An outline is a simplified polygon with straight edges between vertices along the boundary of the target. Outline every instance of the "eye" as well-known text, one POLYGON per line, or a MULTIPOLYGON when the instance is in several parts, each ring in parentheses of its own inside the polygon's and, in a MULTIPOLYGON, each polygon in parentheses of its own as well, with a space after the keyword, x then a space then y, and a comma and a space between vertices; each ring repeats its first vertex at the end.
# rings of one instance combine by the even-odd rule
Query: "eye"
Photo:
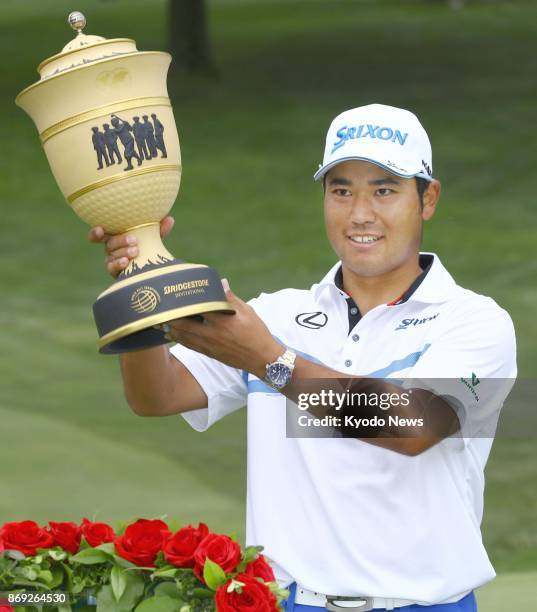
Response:
POLYGON ((347 197, 351 195, 352 195, 350 191, 350 190, 343 188, 336 188, 331 192, 335 195, 339 197, 347 197))
POLYGON ((376 193, 380 196, 383 197, 390 195, 396 192, 393 190, 389 188, 379 188, 376 193))

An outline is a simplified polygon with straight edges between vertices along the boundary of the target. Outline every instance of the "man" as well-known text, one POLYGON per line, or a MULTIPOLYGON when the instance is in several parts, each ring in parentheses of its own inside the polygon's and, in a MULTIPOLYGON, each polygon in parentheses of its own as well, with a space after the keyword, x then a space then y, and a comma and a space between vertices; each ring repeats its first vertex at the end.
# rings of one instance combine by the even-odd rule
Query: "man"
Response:
POLYGON ((92 130, 92 141, 94 150, 96 151, 98 164, 98 170, 103 169, 103 157, 107 167, 110 165, 110 162, 106 151, 104 134, 100 132, 98 127, 95 126, 91 128, 92 130))
POLYGON ((154 128, 154 134, 156 147, 160 150, 162 154, 161 158, 167 158, 167 153, 163 136, 164 128, 163 124, 158 120, 156 113, 152 113, 151 116, 153 120, 154 128))
POLYGON ((111 164, 115 164, 117 159, 117 163, 120 164, 122 163, 122 159, 117 142, 118 138, 116 131, 111 129, 109 123, 103 123, 104 140, 107 148, 110 161, 111 164))
POLYGON ((134 122, 132 126, 133 131, 136 142, 138 149, 139 155, 142 160, 150 160, 152 157, 148 149, 146 141, 146 128, 144 124, 140 123, 140 119, 137 115, 132 118, 134 122))
MULTIPOLYGON (((436 255, 419 252, 423 222, 432 217, 440 194, 440 183, 432 177, 432 157, 428 136, 412 112, 376 104, 346 111, 334 119, 327 135, 324 160, 314 178, 324 182, 324 212, 328 238, 340 261, 310 290, 289 289, 259 296, 247 305, 227 289, 236 315, 206 314, 203 321, 182 319, 165 326, 169 339, 178 342, 169 352, 162 347, 120 356, 126 397, 134 412, 150 417, 181 413, 198 432, 248 403, 248 465, 247 544, 263 544, 280 583, 291 588, 286 610, 335 610, 474 611, 476 606, 473 590, 495 576, 480 537, 484 468, 492 443, 493 423, 516 374, 514 330, 509 315, 492 300, 457 286, 436 255), (407 378, 415 382, 406 405, 390 405, 390 417, 425 417, 422 425, 405 426, 402 420, 375 428, 377 437, 367 437, 336 427, 336 438, 286 437, 286 421, 292 412, 285 399, 298 400, 305 385, 315 388, 344 377, 355 391, 366 391, 369 397, 387 390, 400 397, 407 378), (509 381, 498 386, 492 380, 509 381)), ((109 272, 116 276, 138 252, 132 236, 105 236, 100 228, 92 229, 91 240, 106 242, 109 272)), ((319 416, 335 412, 310 402, 310 412, 319 416)), ((350 406, 354 416, 370 415, 370 409, 350 406)), ((161 233, 168 234, 173 221, 164 219, 161 233)))
POLYGON ((111 123, 115 132, 123 145, 124 149, 124 157, 127 162, 127 166, 123 169, 126 171, 133 169, 132 160, 133 156, 137 161, 139 167, 142 163, 142 159, 135 150, 134 139, 131 133, 133 130, 131 125, 114 114, 112 114, 111 123))
POLYGON ((145 131, 145 138, 150 153, 153 158, 156 158, 158 154, 157 151, 157 144, 155 138, 154 126, 149 120, 148 115, 143 115, 143 127, 145 131))

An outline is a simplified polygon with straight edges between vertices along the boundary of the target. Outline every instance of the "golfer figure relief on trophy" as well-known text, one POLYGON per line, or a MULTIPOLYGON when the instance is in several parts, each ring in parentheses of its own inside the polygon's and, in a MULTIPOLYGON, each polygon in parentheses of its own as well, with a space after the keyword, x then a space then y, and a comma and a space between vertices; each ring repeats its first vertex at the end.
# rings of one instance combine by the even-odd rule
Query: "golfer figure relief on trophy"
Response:
POLYGON ((93 307, 99 337, 98 346, 102 353, 117 353, 151 347, 166 343, 163 332, 153 327, 173 319, 215 311, 232 313, 216 270, 204 265, 186 263, 176 259, 165 248, 160 237, 160 222, 169 212, 178 193, 181 176, 181 161, 179 139, 165 80, 172 56, 163 52, 139 52, 133 39, 107 39, 82 33, 87 21, 80 12, 69 14, 68 22, 78 34, 60 53, 43 61, 38 68, 41 80, 21 91, 15 102, 34 120, 54 176, 63 194, 77 215, 91 226, 102 226, 107 234, 135 234, 138 240, 139 254, 119 276, 115 283, 99 295, 93 307))

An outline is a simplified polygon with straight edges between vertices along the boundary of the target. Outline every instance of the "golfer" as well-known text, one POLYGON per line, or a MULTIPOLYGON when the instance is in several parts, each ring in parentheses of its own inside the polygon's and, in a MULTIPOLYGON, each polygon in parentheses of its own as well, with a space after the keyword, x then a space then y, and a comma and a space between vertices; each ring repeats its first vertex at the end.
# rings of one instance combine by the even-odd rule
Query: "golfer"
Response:
MULTIPOLYGON (((496 418, 516 375, 515 336, 510 316, 492 300, 457 285, 436 254, 420 252, 423 224, 433 216, 440 196, 440 183, 433 178, 432 150, 426 133, 414 113, 398 108, 374 104, 346 111, 335 118, 327 133, 324 159, 314 177, 324 188, 324 213, 327 235, 338 261, 311 289, 286 289, 244 302, 225 285, 236 315, 206 314, 203 320, 175 319, 164 328, 174 345, 120 355, 126 398, 134 413, 143 416, 182 415, 195 430, 202 432, 220 419, 247 404, 248 416, 247 506, 247 544, 263 544, 280 584, 291 589, 286 610, 385 610, 476 611, 474 590, 495 577, 479 532, 483 509, 484 468, 490 451, 496 418), (346 379, 369 397, 387 392, 400 398, 385 410, 386 424, 375 427, 375 437, 363 436, 359 427, 335 428, 331 438, 316 436, 314 418, 338 413, 317 399, 303 415, 312 419, 305 435, 287 435, 288 400, 301 401, 306 380, 310 391, 321 391, 322 379, 346 379), (400 402, 406 380, 419 381, 400 402)), ((138 252, 133 236, 105 236, 101 227, 91 229, 90 240, 106 243, 108 271, 115 277, 138 252)), ((371 417, 371 407, 353 408, 352 418, 371 417)), ((174 220, 167 218, 160 223, 163 236, 169 232, 174 220)))

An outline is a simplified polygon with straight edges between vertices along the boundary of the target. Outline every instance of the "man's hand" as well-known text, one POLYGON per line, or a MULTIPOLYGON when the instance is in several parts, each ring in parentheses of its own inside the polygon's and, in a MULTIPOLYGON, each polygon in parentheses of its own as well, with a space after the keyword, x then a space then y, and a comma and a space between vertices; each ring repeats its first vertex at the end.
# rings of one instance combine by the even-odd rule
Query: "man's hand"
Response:
MULTIPOLYGON (((91 242, 104 244, 107 255, 105 259, 106 268, 109 274, 116 278, 129 264, 130 260, 134 259, 139 254, 136 236, 129 234, 124 234, 112 235, 106 234, 102 227, 96 226, 89 231, 88 238, 91 242)), ((174 219, 169 216, 163 219, 160 224, 160 230, 161 238, 167 237, 174 225, 174 219)))
POLYGON ((215 359, 230 366, 250 372, 262 379, 266 376, 266 364, 276 360, 286 350, 272 336, 267 327, 252 308, 231 292, 227 280, 223 279, 223 284, 228 302, 236 311, 234 315, 219 313, 205 313, 202 320, 184 318, 171 321, 162 327, 168 339, 215 359))

